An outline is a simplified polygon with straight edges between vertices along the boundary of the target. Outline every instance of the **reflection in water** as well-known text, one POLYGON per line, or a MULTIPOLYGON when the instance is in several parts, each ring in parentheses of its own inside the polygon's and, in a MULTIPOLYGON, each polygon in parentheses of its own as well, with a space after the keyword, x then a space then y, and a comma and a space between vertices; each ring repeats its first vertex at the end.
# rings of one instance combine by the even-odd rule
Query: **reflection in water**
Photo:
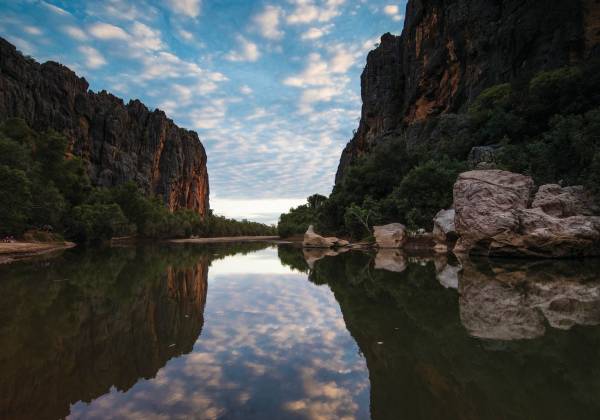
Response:
POLYGON ((81 254, 71 253, 62 258, 31 264, 20 264, 3 269, 0 285, 0 369, 2 376, 0 383, 0 418, 60 418, 68 415, 70 404, 79 400, 89 401, 107 392, 111 387, 123 391, 129 389, 140 378, 152 378, 168 359, 190 351, 202 327, 204 303, 206 299, 208 259, 204 256, 195 256, 189 262, 173 264, 164 252, 157 260, 155 252, 138 252, 133 248, 81 254))
MULTIPOLYGON (((328 284, 340 304, 346 325, 365 357, 369 371, 371 390, 371 417, 379 419, 600 419, 600 328, 573 327, 569 331, 547 328, 544 336, 529 340, 507 341, 482 341, 470 336, 463 325, 464 304, 469 305, 470 294, 460 296, 448 284, 458 270, 455 262, 449 263, 439 257, 425 264, 423 259, 408 264, 403 272, 374 269, 376 263, 371 256, 354 253, 318 261, 309 278, 317 284, 328 284)), ((593 268, 600 264, 596 261, 589 261, 584 269, 580 262, 545 263, 535 269, 530 265, 521 272, 520 294, 535 293, 543 314, 549 319, 545 308, 562 311, 556 326, 570 326, 573 320, 583 324, 595 324, 597 310, 596 279, 593 268), (561 296, 558 305, 552 296, 557 293, 561 296)), ((499 278, 488 272, 487 283, 483 280, 481 272, 468 265, 460 274, 461 294, 464 282, 473 288, 473 282, 483 285, 508 280, 499 274, 518 271, 516 264, 512 270, 498 271, 499 278)), ((483 291, 471 308, 492 314, 494 306, 489 307, 483 291)))
POLYGON ((463 269, 460 275, 460 313, 462 322, 471 334, 478 337, 504 340, 536 338, 543 335, 546 330, 546 321, 552 328, 569 329, 576 325, 600 325, 600 279, 598 275, 599 264, 595 260, 567 261, 560 260, 524 261, 495 261, 483 260, 474 262, 467 260, 462 262, 463 269))
POLYGON ((455 261, 439 255, 432 259, 410 257, 394 251, 377 255, 352 251, 337 255, 249 243, 245 245, 150 247, 65 252, 61 258, 0 266, 0 418, 252 418, 497 419, 600 419, 600 290, 596 262, 455 261))

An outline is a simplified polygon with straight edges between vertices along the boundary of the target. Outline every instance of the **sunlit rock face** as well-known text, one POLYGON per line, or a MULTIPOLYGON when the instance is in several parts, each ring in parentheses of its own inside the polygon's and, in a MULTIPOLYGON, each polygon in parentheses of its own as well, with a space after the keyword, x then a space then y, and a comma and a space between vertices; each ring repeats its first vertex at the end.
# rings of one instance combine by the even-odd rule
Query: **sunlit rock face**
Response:
POLYGON ((35 267, 24 266, 23 271, 11 274, 9 283, 0 283, 0 341, 3 345, 0 350, 0 418, 17 419, 63 418, 69 414, 70 406, 78 401, 88 402, 114 388, 125 392, 141 378, 152 378, 171 358, 190 352, 203 326, 203 313, 206 300, 208 259, 202 256, 192 257, 187 263, 154 259, 152 252, 141 257, 132 248, 107 251, 77 264, 77 269, 70 269, 69 261, 61 258, 35 267))
POLYGON ((499 261, 479 260, 475 263, 468 259, 462 259, 461 263, 463 268, 459 275, 460 313, 462 323, 472 336, 498 340, 530 339, 541 336, 546 332, 546 325, 555 328, 568 330, 577 325, 600 325, 600 282, 595 261, 579 261, 575 264, 564 261, 546 261, 526 262, 521 260, 513 261, 499 261))
POLYGON ((160 110, 151 111, 137 99, 124 104, 123 100, 103 91, 96 93, 88 90, 88 82, 63 65, 54 62, 38 63, 21 55, 10 43, 0 37, 0 122, 10 117, 22 118, 33 128, 40 131, 53 129, 65 135, 70 142, 71 152, 84 160, 92 183, 99 186, 114 186, 132 180, 147 193, 160 196, 170 210, 189 208, 205 216, 209 207, 209 188, 206 153, 196 133, 178 127, 160 110))
MULTIPOLYGON (((427 124, 432 118, 449 113, 462 112, 474 98, 486 88, 545 70, 576 63, 598 54, 600 38, 597 33, 600 22, 600 4, 591 0, 569 2, 562 0, 536 1, 508 0, 410 0, 407 7, 405 25, 401 36, 383 35, 377 48, 370 52, 361 79, 362 110, 360 123, 355 135, 343 151, 336 177, 336 184, 342 180, 349 165, 362 155, 367 154, 375 144, 385 141, 386 135, 404 134, 411 144, 434 140, 440 135, 435 124, 427 124)), ((455 134, 460 131, 461 121, 453 121, 448 125, 455 134)))

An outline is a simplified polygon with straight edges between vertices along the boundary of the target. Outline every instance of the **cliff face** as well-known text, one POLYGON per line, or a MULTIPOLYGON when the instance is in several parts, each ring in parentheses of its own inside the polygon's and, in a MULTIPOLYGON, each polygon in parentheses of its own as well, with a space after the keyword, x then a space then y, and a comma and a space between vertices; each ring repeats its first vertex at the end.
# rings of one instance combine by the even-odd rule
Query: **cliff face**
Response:
POLYGON ((336 177, 336 183, 340 182, 348 165, 365 153, 385 134, 423 123, 432 117, 447 113, 461 112, 485 88, 544 70, 577 63, 591 56, 598 56, 600 51, 600 2, 593 0, 577 0, 570 2, 559 0, 538 1, 534 0, 410 0, 407 6, 405 26, 401 36, 384 35, 379 46, 368 55, 366 66, 361 77, 362 105, 361 121, 354 137, 344 149, 336 177))
POLYGON ((209 190, 206 153, 196 133, 178 127, 160 110, 151 111, 137 99, 126 104, 120 99, 104 91, 97 93, 88 90, 88 83, 66 67, 54 62, 39 63, 24 57, 7 41, 0 37, 0 121, 12 117, 24 118, 31 127, 37 130, 53 129, 64 134, 70 141, 72 153, 82 157, 88 167, 88 172, 93 184, 101 186, 112 186, 133 180, 148 194, 152 193, 162 197, 171 211, 182 208, 190 208, 205 216, 209 207, 209 190))

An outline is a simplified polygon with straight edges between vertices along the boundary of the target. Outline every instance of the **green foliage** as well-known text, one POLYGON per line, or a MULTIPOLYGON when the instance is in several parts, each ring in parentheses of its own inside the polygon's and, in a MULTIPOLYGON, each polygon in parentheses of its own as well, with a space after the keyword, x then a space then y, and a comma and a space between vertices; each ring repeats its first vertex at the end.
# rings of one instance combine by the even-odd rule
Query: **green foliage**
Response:
POLYGON ((132 229, 120 208, 117 204, 101 204, 86 204, 74 207, 68 222, 68 230, 69 236, 80 242, 95 242, 108 240, 115 236, 125 235, 131 232, 132 229))
POLYGON ((301 205, 295 208, 290 209, 288 213, 281 214, 277 227, 277 232, 279 236, 284 238, 304 234, 310 225, 316 223, 317 219, 317 214, 319 210, 327 200, 326 196, 315 194, 307 198, 307 204, 301 205))
POLYGON ((404 216, 402 220, 412 229, 423 228, 431 229, 433 216, 441 209, 450 207, 453 200, 453 186, 459 173, 467 170, 466 163, 448 160, 437 161, 431 160, 413 168, 404 178, 392 195, 397 204, 399 214, 404 216))
MULTIPOLYGON (((64 137, 52 131, 38 133, 30 129, 22 119, 9 119, 0 126, 0 197, 0 234, 20 235, 27 229, 51 228, 56 233, 64 233, 67 238, 82 242, 97 242, 107 240, 115 236, 137 234, 144 237, 159 238, 188 237, 192 235, 213 236, 252 235, 274 235, 276 228, 253 222, 232 220, 210 214, 203 218, 198 214, 186 209, 170 212, 158 197, 147 196, 135 183, 131 182, 112 188, 92 188, 82 160, 76 157, 68 157, 68 142, 64 137)), ((317 206, 325 197, 313 196, 312 206, 317 206)))
POLYGON ((0 235, 15 234, 21 234, 26 227, 28 211, 31 205, 31 200, 30 183, 23 171, 18 169, 13 169, 5 165, 0 165, 0 235))
POLYGON ((347 234, 360 239, 375 224, 401 222, 414 229, 420 227, 431 229, 433 216, 442 208, 446 208, 452 204, 452 188, 458 174, 468 168, 467 159, 473 146, 500 145, 495 161, 501 168, 531 175, 538 184, 560 182, 566 185, 583 184, 600 197, 600 61, 592 61, 581 67, 568 67, 539 73, 530 79, 521 79, 485 89, 470 105, 468 114, 446 115, 431 119, 421 128, 420 138, 427 139, 419 144, 407 139, 411 136, 410 130, 402 135, 394 134, 379 138, 368 154, 348 168, 342 181, 336 185, 328 199, 321 204, 317 212, 310 212, 302 206, 280 217, 280 231, 292 224, 289 219, 298 220, 302 226, 313 222, 320 232, 340 235, 347 234))

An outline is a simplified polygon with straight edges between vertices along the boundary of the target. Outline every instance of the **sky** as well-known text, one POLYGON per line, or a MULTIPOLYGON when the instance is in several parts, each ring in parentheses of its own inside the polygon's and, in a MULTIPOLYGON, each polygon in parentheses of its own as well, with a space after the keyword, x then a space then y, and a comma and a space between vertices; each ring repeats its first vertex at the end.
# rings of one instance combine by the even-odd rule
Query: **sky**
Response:
POLYGON ((207 151, 211 207, 217 214, 275 224, 280 213, 304 202, 306 197, 314 193, 328 195, 331 191, 341 151, 358 125, 360 114, 360 77, 367 56, 385 32, 399 34, 403 28, 406 0, 175 0, 153 1, 147 0, 0 0, 0 35, 16 45, 19 50, 41 62, 52 60, 65 64, 88 81, 93 91, 106 90, 128 101, 138 98, 151 109, 160 108, 180 126, 196 131, 207 151))

